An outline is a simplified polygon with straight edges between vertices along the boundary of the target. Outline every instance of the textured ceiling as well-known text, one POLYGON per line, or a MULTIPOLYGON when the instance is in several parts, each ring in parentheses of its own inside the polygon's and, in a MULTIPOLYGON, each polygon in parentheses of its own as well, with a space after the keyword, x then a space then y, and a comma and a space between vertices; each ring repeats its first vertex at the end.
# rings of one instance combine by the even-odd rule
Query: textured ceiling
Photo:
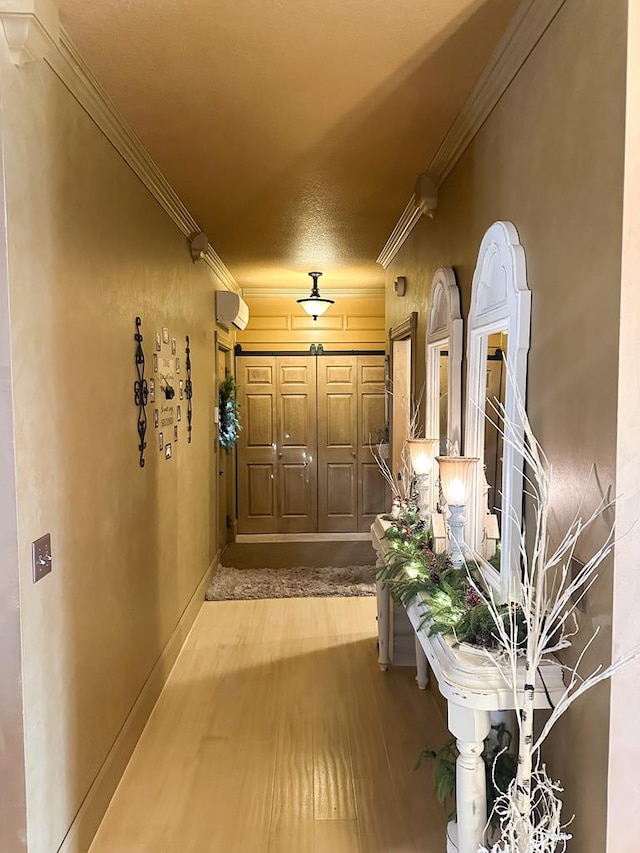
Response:
POLYGON ((323 269, 325 287, 378 285, 384 277, 375 260, 411 193, 417 175, 427 167, 516 8, 518 0, 181 0, 59 0, 61 19, 90 66, 120 108, 241 286, 307 286, 306 270, 323 269))

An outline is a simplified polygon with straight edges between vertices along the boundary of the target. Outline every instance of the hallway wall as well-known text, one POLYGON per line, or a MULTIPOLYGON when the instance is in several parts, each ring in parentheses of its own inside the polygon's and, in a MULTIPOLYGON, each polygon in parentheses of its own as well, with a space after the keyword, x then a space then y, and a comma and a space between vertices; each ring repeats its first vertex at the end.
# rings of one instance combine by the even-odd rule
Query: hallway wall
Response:
MULTIPOLYGON (((387 326, 394 326, 411 310, 420 311, 418 388, 424 378, 424 340, 428 296, 433 272, 440 266, 454 266, 461 290, 463 318, 468 314, 473 272, 482 235, 494 220, 510 220, 516 225, 526 256, 532 300, 531 344, 528 380, 528 408, 533 426, 555 468, 553 537, 566 528, 584 495, 587 515, 609 489, 615 494, 621 239, 625 105, 626 1, 603 3, 598 0, 567 0, 499 103, 440 190, 435 220, 422 218, 386 273, 387 326), (391 286, 397 275, 407 276, 407 297, 397 300, 391 286)), ((601 853, 605 848, 608 741, 608 685, 603 685, 578 703, 559 726, 546 751, 551 771, 565 784, 565 818, 576 814, 570 851, 601 853)), ((607 565, 589 600, 577 646, 599 625, 602 632, 584 666, 609 661, 611 649, 612 564, 607 565)), ((589 557, 609 528, 610 516, 583 539, 577 558, 589 557)))
POLYGON ((79 810, 80 816, 62 849, 84 852, 199 605, 216 548, 215 469, 213 433, 215 290, 221 286, 205 263, 192 264, 187 241, 46 64, 38 61, 18 69, 10 65, 1 39, 1 116, 6 175, 17 479, 29 853, 57 852, 79 810), (142 316, 149 377, 156 332, 166 325, 177 339, 179 355, 190 334, 193 366, 193 444, 187 444, 185 428, 170 460, 159 454, 150 405, 146 468, 139 468, 134 397, 135 315, 142 316), (48 531, 52 535, 53 573, 32 584, 30 542, 48 531))

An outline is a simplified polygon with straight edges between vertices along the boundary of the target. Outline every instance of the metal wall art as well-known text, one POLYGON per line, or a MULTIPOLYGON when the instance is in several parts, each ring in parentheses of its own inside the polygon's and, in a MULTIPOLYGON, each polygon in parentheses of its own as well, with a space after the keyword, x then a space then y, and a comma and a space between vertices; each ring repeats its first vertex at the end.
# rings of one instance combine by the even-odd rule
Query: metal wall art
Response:
POLYGON ((140 441, 138 447, 140 454, 139 463, 141 468, 145 466, 144 452, 146 448, 146 443, 145 438, 147 427, 146 407, 148 398, 148 388, 147 381, 144 376, 145 362, 145 358, 142 345, 143 339, 141 332, 141 319, 138 315, 135 320, 136 330, 134 337, 136 342, 135 361, 138 377, 134 384, 134 398, 135 404, 138 408, 137 428, 140 441))
POLYGON ((186 337, 186 356, 185 365, 187 377, 184 390, 185 396, 187 400, 188 443, 191 443, 192 439, 192 389, 190 347, 190 342, 188 334, 186 337))

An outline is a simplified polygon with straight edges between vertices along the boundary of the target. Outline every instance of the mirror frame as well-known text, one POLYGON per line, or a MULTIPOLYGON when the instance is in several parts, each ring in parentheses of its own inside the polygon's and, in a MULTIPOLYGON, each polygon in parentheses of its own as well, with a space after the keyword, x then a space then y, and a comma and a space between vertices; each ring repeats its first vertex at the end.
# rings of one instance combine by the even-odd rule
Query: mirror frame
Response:
POLYGON ((412 411, 416 404, 416 359, 418 312, 414 310, 401 323, 389 329, 389 386, 387 390, 391 392, 391 398, 389 402, 388 422, 390 426, 390 457, 389 461, 394 477, 396 477, 394 453, 394 430, 398 430, 397 424, 394 425, 393 410, 394 376, 394 343, 402 341, 408 341, 410 345, 409 411, 412 411))
POLYGON ((467 543, 482 563, 492 583, 499 588, 502 600, 510 600, 518 596, 520 572, 520 537, 522 522, 523 484, 523 461, 512 445, 512 440, 523 437, 523 426, 518 414, 518 398, 524 403, 526 398, 527 360, 530 341, 531 295, 527 283, 525 254, 516 228, 511 222, 497 221, 486 231, 481 243, 473 279, 468 328, 465 433, 465 455, 479 457, 481 461, 474 473, 472 491, 467 510, 467 543), (506 416, 504 427, 502 485, 502 512, 500 520, 501 560, 500 574, 481 558, 484 529, 481 468, 484 458, 486 399, 486 362, 489 335, 496 332, 507 332, 507 379, 504 405, 506 416))
POLYGON ((448 439, 461 447, 461 420, 463 321, 460 306, 460 294, 454 271, 451 267, 440 268, 434 272, 429 299, 429 314, 426 334, 425 355, 426 360, 425 387, 425 437, 440 439, 440 410, 439 405, 440 383, 440 351, 445 345, 449 353, 448 376, 448 404, 447 409, 448 439))

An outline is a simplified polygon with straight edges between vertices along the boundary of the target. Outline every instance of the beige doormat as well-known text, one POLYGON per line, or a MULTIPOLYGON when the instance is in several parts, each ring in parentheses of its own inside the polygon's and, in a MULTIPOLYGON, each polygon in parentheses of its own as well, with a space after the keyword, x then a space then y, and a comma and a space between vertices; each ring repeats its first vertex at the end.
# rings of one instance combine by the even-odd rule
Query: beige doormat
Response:
POLYGON ((208 601, 285 598, 298 597, 336 597, 369 596, 375 595, 375 566, 363 566, 308 568, 303 567, 275 569, 237 569, 220 565, 204 597, 208 601))

